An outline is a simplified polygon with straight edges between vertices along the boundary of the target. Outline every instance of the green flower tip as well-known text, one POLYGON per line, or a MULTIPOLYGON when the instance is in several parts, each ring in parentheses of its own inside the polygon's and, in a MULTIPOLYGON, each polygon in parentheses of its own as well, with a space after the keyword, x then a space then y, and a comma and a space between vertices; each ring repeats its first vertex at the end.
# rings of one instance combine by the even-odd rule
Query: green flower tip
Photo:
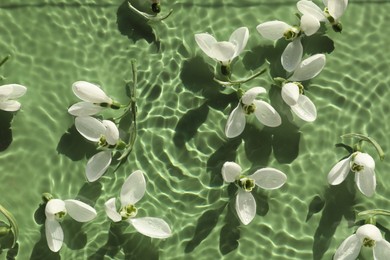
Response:
POLYGON ((49 193, 46 192, 42 194, 42 200, 45 202, 43 203, 47 203, 49 200, 53 199, 53 196, 49 193))

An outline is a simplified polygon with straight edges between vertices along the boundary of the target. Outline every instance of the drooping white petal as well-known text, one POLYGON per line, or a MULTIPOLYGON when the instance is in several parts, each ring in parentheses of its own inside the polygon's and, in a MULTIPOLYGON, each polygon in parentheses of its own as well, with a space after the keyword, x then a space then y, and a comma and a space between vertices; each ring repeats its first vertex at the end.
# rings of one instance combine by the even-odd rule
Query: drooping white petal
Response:
POLYGON ((335 20, 337 20, 342 16, 346 9, 348 4, 348 0, 328 0, 327 5, 329 13, 335 20))
POLYGON ((119 139, 119 131, 115 123, 109 120, 103 120, 102 122, 103 124, 106 128, 104 135, 106 138, 107 143, 111 145, 115 145, 119 139))
POLYGON ((104 174, 111 163, 112 159, 112 152, 109 150, 105 150, 96 154, 89 159, 86 166, 86 177, 89 182, 93 182, 97 180, 104 174))
POLYGON ((317 32, 320 27, 320 23, 318 19, 313 16, 308 14, 304 14, 301 18, 300 22, 300 26, 303 32, 308 36, 312 35, 317 32))
POLYGON ((222 168, 222 174, 224 181, 229 182, 234 182, 240 175, 242 171, 241 166, 234 162, 225 162, 222 168))
POLYGON ((300 62, 303 54, 303 49, 300 38, 298 38, 288 44, 283 52, 281 56, 281 62, 283 67, 286 71, 290 72, 294 71, 300 62))
POLYGON ((82 101, 72 105, 68 110, 68 113, 74 116, 87 116, 94 115, 100 112, 105 108, 100 106, 89 102, 82 101))
POLYGON ((269 104, 268 103, 261 100, 254 100, 253 103, 254 103, 256 107, 254 113, 256 117, 260 122, 266 126, 272 127, 276 127, 280 125, 281 123, 281 118, 278 112, 269 104))
POLYGON ((230 114, 225 127, 225 135, 229 138, 233 138, 239 135, 243 132, 246 123, 245 114, 242 108, 241 104, 238 104, 236 108, 230 114))
POLYGON ((355 156, 353 158, 352 164, 356 164, 362 166, 363 166, 364 169, 368 168, 372 170, 376 169, 375 168, 375 162, 374 160, 369 154, 360 152, 356 152, 355 156))
POLYGON ((150 217, 145 217, 143 218, 129 218, 127 222, 131 223, 138 232, 146 236, 153 238, 164 239, 170 237, 172 234, 171 230, 169 226, 164 220, 160 218, 150 217))
POLYGON ((84 101, 95 103, 112 103, 112 99, 106 95, 104 91, 99 87, 97 85, 84 81, 78 81, 73 83, 72 88, 73 91, 75 95, 79 98, 84 101))
POLYGON ((105 134, 106 130, 106 128, 101 121, 95 118, 88 116, 84 116, 82 117, 76 117, 75 120, 75 126, 79 133, 88 140, 92 141, 93 142, 97 142, 100 140, 101 136, 105 134))
POLYGON ((206 55, 214 59, 214 58, 211 51, 212 47, 215 43, 217 43, 216 39, 211 35, 207 33, 202 33, 198 34, 195 34, 195 39, 198 45, 206 55))
POLYGON ((112 198, 107 201, 106 201, 104 205, 105 205, 105 210, 107 215, 112 221, 117 222, 121 221, 122 217, 121 216, 117 211, 116 206, 116 199, 114 198, 112 198))
POLYGON ((256 214, 256 204, 255 200, 253 196, 250 192, 245 192, 244 190, 240 189, 239 190, 236 199, 236 211, 239 218, 244 225, 248 224, 252 221, 256 214))
POLYGON ((358 237, 354 234, 345 239, 336 251, 335 256, 334 254, 333 260, 356 260, 357 256, 359 255, 362 244, 358 237))
POLYGON ((332 185, 337 185, 344 181, 350 171, 350 164, 351 156, 349 156, 349 157, 342 160, 337 163, 333 166, 328 175, 328 183, 332 185))
POLYGON ((375 193, 376 185, 376 178, 374 170, 370 168, 366 167, 361 171, 355 173, 355 181, 359 190, 366 196, 370 197, 371 196, 375 193))
POLYGON ((366 224, 359 227, 356 232, 356 235, 361 242, 366 238, 368 238, 375 241, 379 241, 383 239, 380 230, 374 225, 370 224, 366 224))
POLYGON ((235 46, 235 52, 233 56, 233 58, 237 57, 242 51, 245 47, 247 43, 249 36, 249 31, 247 27, 241 27, 237 29, 230 35, 229 42, 233 43, 235 46))
POLYGON ((260 24, 256 27, 257 31, 265 38, 269 39, 270 40, 276 40, 282 38, 284 34, 287 30, 291 28, 291 26, 284 22, 275 20, 276 21, 271 21, 260 24))
POLYGON ((69 200, 65 200, 65 205, 67 212, 71 218, 72 217, 75 220, 79 222, 86 222, 90 221, 95 218, 97 214, 95 209, 89 205, 85 203, 78 200, 70 199, 69 200))
POLYGON ((212 44, 211 53, 212 57, 216 60, 220 62, 224 65, 228 65, 234 57, 235 51, 235 45, 230 42, 224 41, 220 42, 218 42, 213 45, 212 44))
POLYGON ((261 87, 253 87, 244 93, 241 99, 242 103, 246 105, 250 105, 255 99, 257 95, 261 94, 266 93, 266 92, 265 88, 261 87))
POLYGON ((292 111, 301 119, 307 122, 312 122, 316 119, 317 115, 317 113, 316 108, 314 104, 308 97, 304 95, 300 95, 297 101, 297 104, 291 106, 292 111))
POLYGON ((19 102, 15 100, 8 100, 4 101, 0 101, 0 110, 12 112, 18 111, 19 110, 21 106, 20 102, 19 102))
POLYGON ((264 189, 270 190, 279 188, 284 185, 287 179, 287 176, 282 172, 276 169, 272 168, 265 168, 257 170, 254 174, 253 174, 247 177, 254 180, 255 180, 256 185, 264 189))
POLYGON ((383 239, 381 240, 376 242, 376 244, 373 250, 375 260, 388 260, 390 255, 390 243, 387 241, 383 239))
POLYGON ((55 214, 59 213, 60 212, 66 212, 65 203, 63 200, 57 199, 52 199, 48 201, 45 207, 45 214, 47 219, 54 220, 55 218, 55 214))
POLYGON ((281 94, 282 98, 287 105, 292 106, 296 104, 300 95, 299 91, 299 87, 294 83, 287 83, 282 86, 281 94))
POLYGON ((45 222, 45 231, 47 243, 50 250, 54 252, 58 252, 61 248, 63 243, 64 236, 63 231, 59 223, 55 220, 46 219, 45 222))
POLYGON ((298 66, 291 77, 288 79, 291 81, 304 81, 312 78, 316 76, 321 72, 325 65, 326 61, 325 55, 323 54, 316 54, 302 61, 298 66))
POLYGON ((298 2, 297 3, 297 9, 304 15, 310 15, 314 17, 319 21, 323 21, 322 22, 327 20, 322 9, 315 4, 314 2, 306 0, 302 0, 298 2))
POLYGON ((10 99, 14 99, 18 98, 22 96, 26 93, 27 89, 25 86, 17 84, 8 84, 0 86, 0 100, 10 99))
POLYGON ((125 181, 122 186, 120 195, 121 205, 124 206, 129 205, 129 204, 133 205, 137 202, 144 196, 146 189, 146 182, 143 174, 141 170, 137 170, 130 174, 129 176, 125 181))

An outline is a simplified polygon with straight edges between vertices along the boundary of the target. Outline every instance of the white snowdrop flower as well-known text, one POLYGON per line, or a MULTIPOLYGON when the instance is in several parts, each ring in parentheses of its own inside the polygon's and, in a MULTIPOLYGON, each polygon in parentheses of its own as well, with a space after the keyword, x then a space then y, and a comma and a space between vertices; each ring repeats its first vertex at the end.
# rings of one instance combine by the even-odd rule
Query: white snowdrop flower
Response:
POLYGON ((17 84, 7 84, 5 85, 0 86, 0 110, 14 112, 19 110, 21 106, 20 102, 14 100, 22 96, 26 93, 27 89, 25 86, 17 84))
POLYGON ((146 183, 142 171, 137 170, 128 177, 123 184, 120 194, 120 200, 121 206, 118 212, 116 206, 116 198, 109 199, 105 204, 105 210, 109 218, 114 222, 125 221, 129 223, 140 233, 149 237, 162 239, 170 237, 172 234, 170 227, 163 219, 154 217, 144 217, 136 218, 137 212, 135 205, 144 195, 146 190, 146 183))

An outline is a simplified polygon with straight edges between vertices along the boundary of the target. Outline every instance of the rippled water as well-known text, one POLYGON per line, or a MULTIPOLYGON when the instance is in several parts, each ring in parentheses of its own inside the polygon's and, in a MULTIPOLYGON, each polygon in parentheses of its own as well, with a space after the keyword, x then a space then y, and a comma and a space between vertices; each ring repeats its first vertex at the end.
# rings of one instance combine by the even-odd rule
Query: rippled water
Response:
MULTIPOLYGON (((330 259, 341 242, 357 229, 353 225, 355 211, 376 208, 389 209, 390 183, 387 179, 389 160, 380 161, 372 147, 365 146, 375 159, 378 185, 375 197, 365 198, 355 187, 352 177, 339 186, 328 187, 327 174, 332 166, 347 153, 341 148, 335 148, 335 144, 343 141, 352 145, 352 140, 341 140, 340 135, 351 132, 368 134, 377 140, 386 152, 390 146, 390 96, 389 13, 390 3, 383 1, 352 1, 342 20, 344 31, 340 34, 329 31, 328 37, 314 36, 303 42, 306 54, 327 52, 327 64, 322 73, 310 82, 307 94, 317 106, 319 118, 313 123, 296 126, 283 117, 283 125, 277 129, 263 128, 253 120, 239 138, 227 139, 223 131, 229 113, 236 103, 234 95, 220 89, 213 80, 214 62, 203 54, 194 41, 194 33, 208 32, 224 40, 238 27, 247 26, 250 31, 249 44, 234 64, 234 76, 243 78, 255 71, 268 60, 278 60, 285 43, 274 44, 257 34, 256 27, 261 22, 278 19, 294 24, 295 1, 163 1, 163 11, 175 10, 170 18, 152 27, 130 12, 124 1, 38 1, 2 0, 0 4, 0 57, 10 54, 11 58, 0 70, 6 78, 0 84, 19 83, 28 87, 28 93, 21 98, 22 108, 13 118, 10 113, 0 112, 0 127, 2 147, 0 154, 0 203, 13 213, 20 227, 20 244, 19 259, 286 259, 330 259), (113 166, 97 183, 87 183, 84 175, 85 163, 96 151, 74 130, 72 117, 67 112, 67 108, 78 100, 71 91, 71 84, 80 79, 100 84, 109 95, 123 103, 127 102, 124 80, 132 78, 130 59, 136 59, 139 83, 137 87, 138 135, 134 149, 126 163, 115 172, 113 166), (162 217, 169 223, 174 233, 171 238, 162 241, 145 237, 126 225, 111 226, 104 212, 104 201, 118 194, 124 179, 137 168, 145 172, 147 181, 147 193, 139 205, 139 215, 162 217), (220 171, 224 161, 237 161, 248 174, 262 167, 276 167, 287 174, 289 180, 281 189, 270 191, 258 189, 254 192, 258 206, 256 218, 247 226, 240 224, 234 210, 234 188, 223 184, 220 171), (42 192, 49 192, 59 199, 77 198, 94 206, 99 216, 90 223, 82 224, 69 220, 64 221, 65 242, 59 254, 51 253, 47 247, 44 232, 41 199, 42 192)), ((266 74, 248 83, 245 88, 261 85, 267 89, 274 104, 278 104, 278 92, 269 75, 278 76, 279 70, 273 66, 266 74)), ((377 220, 390 241, 390 220, 383 217, 377 220)), ((366 251, 363 259, 371 259, 366 251)), ((134 4, 147 7, 140 1, 134 4)))

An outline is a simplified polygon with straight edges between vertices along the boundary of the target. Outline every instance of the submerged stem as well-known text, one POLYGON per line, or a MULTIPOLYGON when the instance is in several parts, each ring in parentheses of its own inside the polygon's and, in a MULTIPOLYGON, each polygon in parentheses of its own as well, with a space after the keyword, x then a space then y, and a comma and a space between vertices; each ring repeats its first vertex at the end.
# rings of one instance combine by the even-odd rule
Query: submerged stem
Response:
POLYGON ((130 9, 140 15, 146 19, 150 21, 156 22, 161 21, 167 18, 172 14, 173 10, 174 9, 170 9, 170 10, 166 15, 160 16, 155 14, 155 15, 148 14, 139 10, 133 6, 129 1, 128 4, 128 5, 130 9))
POLYGON ((15 219, 13 215, 6 209, 1 205, 0 206, 0 211, 7 219, 8 220, 11 227, 11 230, 13 234, 14 238, 13 237, 13 242, 12 247, 14 247, 17 241, 19 233, 19 229, 15 219))
POLYGON ((10 57, 9 53, 7 56, 3 58, 0 62, 0 68, 6 61, 7 63, 7 61, 10 57))
POLYGON ((358 142, 360 145, 362 141, 370 142, 369 143, 374 146, 378 153, 381 161, 382 160, 383 160, 385 155, 384 152, 378 142, 376 142, 373 138, 366 136, 362 134, 354 133, 350 133, 348 134, 342 135, 341 138, 356 138, 360 139, 358 142))
POLYGON ((229 81, 223 81, 218 79, 214 77, 214 81, 220 84, 221 85, 226 86, 230 86, 239 85, 247 82, 266 72, 266 69, 264 69, 256 73, 245 79, 241 80, 234 81, 229 79, 227 80, 229 81))

